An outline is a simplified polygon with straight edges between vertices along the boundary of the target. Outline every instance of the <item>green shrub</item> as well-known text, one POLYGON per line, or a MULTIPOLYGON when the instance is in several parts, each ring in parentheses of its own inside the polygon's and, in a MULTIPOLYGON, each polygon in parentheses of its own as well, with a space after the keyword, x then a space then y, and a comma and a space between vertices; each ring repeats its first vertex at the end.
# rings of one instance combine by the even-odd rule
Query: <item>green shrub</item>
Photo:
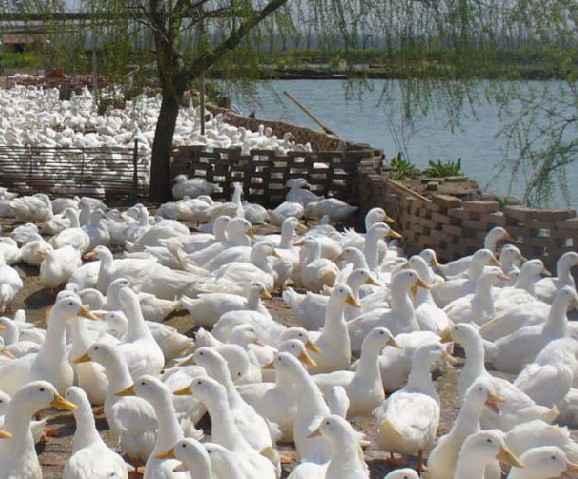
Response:
POLYGON ((463 176, 463 173, 461 169, 461 160, 459 157, 456 161, 451 161, 443 162, 439 160, 434 161, 430 160, 427 168, 424 172, 425 176, 436 178, 440 178, 456 176, 463 176))
POLYGON ((399 180, 407 178, 414 178, 419 176, 420 172, 418 168, 409 160, 403 158, 400 152, 393 158, 392 158, 389 165, 391 169, 390 176, 394 179, 399 180))

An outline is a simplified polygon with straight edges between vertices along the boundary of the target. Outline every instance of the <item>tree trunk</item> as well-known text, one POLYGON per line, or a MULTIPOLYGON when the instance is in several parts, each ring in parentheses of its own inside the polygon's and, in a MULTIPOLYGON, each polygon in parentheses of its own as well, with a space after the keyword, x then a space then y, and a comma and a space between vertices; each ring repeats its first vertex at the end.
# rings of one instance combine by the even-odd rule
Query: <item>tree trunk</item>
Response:
POLYGON ((170 158, 172 146, 173 136, 179 110, 179 103, 177 95, 164 91, 158 119, 156 127, 152 150, 150 177, 150 191, 149 189, 150 200, 154 202, 164 202, 171 200, 171 189, 170 158))

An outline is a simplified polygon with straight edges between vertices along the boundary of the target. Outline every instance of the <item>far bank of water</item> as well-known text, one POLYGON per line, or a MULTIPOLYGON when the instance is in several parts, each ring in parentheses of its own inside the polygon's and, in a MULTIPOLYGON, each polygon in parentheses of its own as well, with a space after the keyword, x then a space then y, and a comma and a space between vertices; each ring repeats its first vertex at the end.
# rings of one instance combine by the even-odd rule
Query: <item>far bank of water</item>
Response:
MULTIPOLYGON (((496 175, 497 167, 506 155, 506 141, 498 136, 507 118, 500 118, 498 107, 494 104, 482 100, 484 84, 480 83, 473 93, 473 97, 479 98, 473 108, 465 108, 460 115, 456 128, 451 128, 447 112, 439 107, 443 102, 431 106, 425 115, 418 118, 413 125, 404 118, 407 90, 403 84, 404 80, 372 80, 366 81, 328 80, 276 80, 258 83, 256 98, 251 99, 238 97, 234 102, 246 115, 254 111, 259 118, 281 120, 318 129, 316 125, 282 94, 287 91, 301 101, 330 128, 334 130, 339 136, 352 141, 366 143, 384 150, 387 157, 391 157, 401 150, 419 167, 426 167, 429 160, 455 160, 461 157, 464 174, 476 180, 488 191, 503 195, 508 194, 511 174, 496 175)), ((570 187, 570 205, 578 208, 578 189, 571 189, 578 179, 578 165, 574 165, 568 172, 568 183, 570 187)), ((512 194, 519 196, 523 188, 520 181, 515 184, 512 194)), ((551 206, 567 206, 560 194, 551 206)), ((555 88, 557 81, 537 82, 555 88)))

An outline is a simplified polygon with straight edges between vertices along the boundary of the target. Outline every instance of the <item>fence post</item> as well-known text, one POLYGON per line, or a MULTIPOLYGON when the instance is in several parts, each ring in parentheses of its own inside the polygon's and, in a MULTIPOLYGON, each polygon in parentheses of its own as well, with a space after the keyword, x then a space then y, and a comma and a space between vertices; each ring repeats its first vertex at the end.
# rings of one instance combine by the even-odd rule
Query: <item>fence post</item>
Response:
POLYGON ((133 163, 133 189, 132 196, 133 196, 132 200, 136 202, 138 198, 138 138, 134 140, 133 157, 132 159, 133 163))

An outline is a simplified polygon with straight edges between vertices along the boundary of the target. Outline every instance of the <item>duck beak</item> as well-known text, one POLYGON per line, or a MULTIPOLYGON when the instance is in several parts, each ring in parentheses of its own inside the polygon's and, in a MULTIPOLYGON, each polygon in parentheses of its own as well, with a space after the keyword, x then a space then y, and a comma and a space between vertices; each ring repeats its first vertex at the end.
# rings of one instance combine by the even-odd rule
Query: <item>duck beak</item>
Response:
POLYGON ((76 405, 68 401, 61 396, 60 395, 56 395, 52 401, 50 402, 50 406, 53 408, 61 410, 73 411, 77 409, 76 405))
POLYGON ((3 331, 7 329, 7 326, 3 325, 0 324, 0 331, 3 331))
POLYGON ((525 468, 522 462, 514 455, 512 451, 505 447, 502 447, 496 457, 500 463, 514 467, 521 468, 525 468))
POLYGON ((77 359, 72 360, 72 364, 79 365, 77 364, 87 363, 92 361, 88 353, 85 353, 85 354, 81 356, 76 358, 77 359))
POLYGON ((357 299, 355 298, 350 294, 347 298, 345 302, 347 304, 351 306, 358 307, 362 306, 361 305, 357 299))
POLYGON ((306 351, 304 351, 299 354, 298 359, 305 365, 311 368, 316 368, 317 364, 306 351))
POLYGON ((415 284, 410 287, 410 292, 413 299, 416 300, 417 298, 418 289, 418 285, 416 284, 415 284))
POLYGON ((498 277, 501 280, 506 281, 510 281, 511 279, 508 275, 504 274, 499 274, 498 277))
POLYGON ((431 289, 431 286, 422 281, 419 277, 418 279, 417 277, 416 286, 425 289, 431 289))
POLYGON ((253 228, 249 229, 247 233, 250 238, 255 239, 255 233, 253 229, 251 229, 253 228))
POLYGON ((298 240, 293 242, 293 246, 300 246, 304 245, 305 241, 302 237, 301 239, 298 240))
POLYGON ((378 286, 382 286, 381 285, 373 276, 369 276, 369 277, 366 282, 366 284, 378 286))
POLYGON ((301 223, 298 223, 295 229, 295 231, 299 234, 303 234, 307 232, 308 231, 308 227, 305 225, 301 223))
POLYGON ((173 472, 180 473, 184 473, 189 472, 189 471, 184 464, 178 464, 173 470, 173 472))
POLYGON ((1 430, 0 428, 0 439, 8 439, 12 438, 12 433, 9 432, 5 430, 1 430))
POLYGON ((266 289, 264 289, 261 294, 261 299, 267 300, 271 300, 272 298, 271 292, 266 289))
POLYGON ((99 321, 103 318, 101 318, 97 316, 93 313, 85 306, 82 305, 79 310, 78 316, 91 320, 95 321, 99 321))
POLYGON ((386 237, 386 238, 395 239, 401 239, 402 237, 402 235, 394 230, 392 229, 391 229, 387 232, 386 237))
POLYGON ((520 257, 520 262, 523 263, 527 262, 528 260, 528 258, 522 255, 520 257))
POLYGON ((277 258, 281 258, 281 257, 277 252, 277 251, 273 249, 271 256, 277 258))
POLYGON ((548 269, 544 267, 542 271, 542 275, 547 277, 551 277, 552 275, 552 274, 548 269))
POLYGON ((504 403, 505 402, 505 398, 499 395, 493 393, 489 393, 487 399, 485 403, 485 405, 496 413, 500 414, 500 408, 499 410, 500 405, 504 403))
POLYGON ((190 386, 175 391, 174 390, 173 395, 180 396, 190 396, 193 394, 191 389, 190 386))
POLYGON ((514 239, 512 235, 508 232, 506 231, 505 235, 503 236, 503 240, 506 241, 514 241, 514 239))
POLYGON ((167 451, 159 453, 156 455, 155 456, 156 459, 164 460, 165 459, 175 459, 176 457, 174 448, 167 451))
POLYGON ((450 328, 448 328, 443 331, 442 332, 440 336, 440 341, 442 344, 449 343, 453 342, 454 340, 452 336, 452 332, 450 328))
POLYGON ((395 338, 392 337, 387 341, 386 346, 389 346, 395 348, 400 348, 399 344, 396 342, 395 338))
POLYGON ((568 462, 566 471, 562 474, 562 477, 567 477, 569 478, 574 476, 578 474, 578 464, 570 463, 569 464, 568 462))
POLYGON ((1 354, 9 358, 10 359, 16 359, 14 355, 5 347, 0 350, 0 354, 1 354))
POLYGON ((308 433, 307 438, 312 438, 321 437, 322 435, 322 434, 319 427, 309 434, 308 433))
POLYGON ((267 364, 266 363, 263 367, 262 365, 262 369, 265 369, 270 370, 274 369, 274 362, 271 362, 267 364))
POLYGON ((122 397, 136 396, 136 391, 133 384, 130 386, 116 393, 115 392, 115 396, 122 397))
POLYGON ((396 223, 396 220, 392 218, 386 214, 383 220, 386 223, 396 223))
POLYGON ((501 267, 501 263, 498 260, 493 254, 490 258, 489 263, 491 265, 501 267))
POLYGON ((438 260, 434 257, 432 261, 432 266, 436 268, 439 268, 440 266, 440 264, 438 260))
POLYGON ((310 351, 312 352, 319 353, 321 352, 320 348, 314 343, 308 340, 305 344, 305 348, 310 351))

